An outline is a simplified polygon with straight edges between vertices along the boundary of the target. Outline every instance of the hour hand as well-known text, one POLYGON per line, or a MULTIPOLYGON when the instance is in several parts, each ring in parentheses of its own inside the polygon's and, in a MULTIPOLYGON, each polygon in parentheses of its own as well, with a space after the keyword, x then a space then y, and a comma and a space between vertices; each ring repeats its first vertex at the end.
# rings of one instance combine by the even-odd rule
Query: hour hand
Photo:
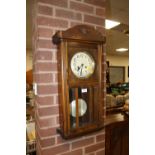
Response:
POLYGON ((82 67, 81 66, 79 67, 78 65, 77 70, 78 73, 81 77, 82 73, 82 67))
POLYGON ((78 66, 77 69, 77 71, 79 71, 81 67, 78 66))

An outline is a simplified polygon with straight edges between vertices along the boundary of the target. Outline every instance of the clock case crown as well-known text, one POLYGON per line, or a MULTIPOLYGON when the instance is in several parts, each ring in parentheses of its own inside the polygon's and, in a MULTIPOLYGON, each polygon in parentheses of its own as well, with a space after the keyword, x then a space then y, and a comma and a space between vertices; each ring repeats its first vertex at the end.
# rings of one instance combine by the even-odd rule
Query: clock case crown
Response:
POLYGON ((53 43, 57 45, 58 50, 57 54, 58 60, 58 79, 59 113, 59 117, 60 127, 57 131, 61 134, 63 138, 67 139, 86 134, 87 133, 98 130, 104 127, 104 102, 105 94, 103 90, 106 86, 105 82, 103 75, 104 70, 103 65, 105 60, 103 53, 104 48, 103 46, 105 42, 105 37, 103 36, 96 30, 94 28, 87 25, 77 25, 65 31, 58 31, 52 38, 53 43), (93 73, 90 77, 86 78, 77 78, 71 69, 70 63, 73 56, 79 52, 85 52, 89 54, 93 58, 95 62, 95 68, 93 73), (82 103, 86 103, 85 108, 87 106, 86 113, 81 116, 80 113, 80 108, 83 106, 82 103), (75 114, 73 115, 72 107, 71 103, 74 103, 76 109, 74 109, 75 114), (81 104, 81 100, 84 100, 81 104))

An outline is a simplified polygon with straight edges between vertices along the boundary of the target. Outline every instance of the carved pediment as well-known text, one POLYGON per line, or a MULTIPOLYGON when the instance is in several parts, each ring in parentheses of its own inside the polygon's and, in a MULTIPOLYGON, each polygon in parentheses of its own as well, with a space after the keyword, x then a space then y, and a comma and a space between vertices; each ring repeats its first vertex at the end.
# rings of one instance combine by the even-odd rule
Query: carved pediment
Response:
POLYGON ((90 26, 86 25, 77 25, 65 31, 59 31, 55 34, 53 38, 53 42, 55 42, 55 43, 60 41, 60 39, 67 39, 78 40, 82 40, 97 42, 105 42, 105 37, 98 31, 94 28, 90 26))

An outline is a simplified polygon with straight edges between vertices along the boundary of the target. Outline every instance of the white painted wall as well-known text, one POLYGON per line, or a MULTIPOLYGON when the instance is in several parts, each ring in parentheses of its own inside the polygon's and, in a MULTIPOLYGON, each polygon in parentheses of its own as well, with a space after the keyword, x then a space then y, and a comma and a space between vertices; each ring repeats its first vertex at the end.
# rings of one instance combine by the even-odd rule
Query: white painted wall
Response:
POLYGON ((125 68, 125 82, 129 82, 128 73, 129 59, 129 57, 127 56, 117 56, 107 55, 106 58, 107 61, 109 61, 109 65, 112 66, 124 66, 125 68))

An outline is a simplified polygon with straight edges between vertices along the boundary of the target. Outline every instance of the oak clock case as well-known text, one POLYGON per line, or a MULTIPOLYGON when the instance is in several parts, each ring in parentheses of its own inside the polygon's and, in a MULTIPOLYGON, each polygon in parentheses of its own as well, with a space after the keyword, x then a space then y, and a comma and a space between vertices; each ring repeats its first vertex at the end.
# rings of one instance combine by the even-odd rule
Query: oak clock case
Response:
POLYGON ((105 39, 102 35, 93 28, 86 25, 79 25, 64 31, 58 31, 53 37, 53 43, 57 45, 58 49, 58 76, 59 106, 59 117, 60 127, 58 131, 62 136, 62 137, 67 139, 86 134, 87 133, 101 129, 104 125, 103 112, 104 103, 102 99, 104 98, 103 90, 105 86, 102 82, 104 80, 102 76, 102 65, 104 59, 102 55, 103 51, 103 46, 105 39))

